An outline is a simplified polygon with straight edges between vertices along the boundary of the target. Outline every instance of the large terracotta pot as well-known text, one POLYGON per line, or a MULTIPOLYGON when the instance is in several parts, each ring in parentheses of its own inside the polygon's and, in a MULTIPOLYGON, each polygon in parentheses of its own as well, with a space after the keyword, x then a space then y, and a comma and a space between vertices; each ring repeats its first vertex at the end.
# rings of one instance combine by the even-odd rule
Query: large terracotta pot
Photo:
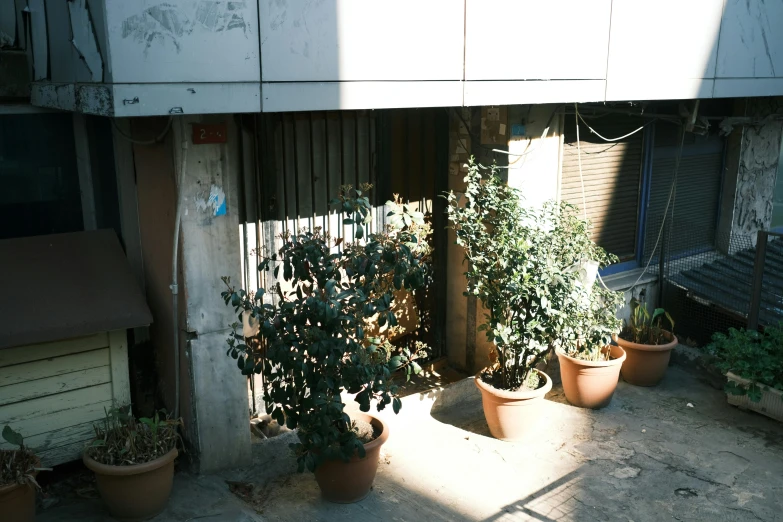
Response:
POLYGON ((614 340, 626 350, 627 358, 623 366, 621 372, 623 379, 630 384, 638 386, 654 386, 658 384, 665 374, 670 358, 671 352, 678 344, 677 338, 669 332, 664 332, 665 337, 670 341, 662 345, 653 345, 639 344, 627 341, 618 336, 614 340))
MULTIPOLYGON (((35 486, 28 484, 11 484, 0 487, 0 519, 4 522, 34 522, 36 511, 35 498, 35 486)), ((40 460, 36 457, 34 467, 38 469, 41 465, 40 460)), ((34 471, 34 476, 37 476, 37 471, 34 471)))
POLYGON ((36 506, 35 508, 35 490, 34 486, 27 484, 22 485, 18 484, 13 484, 0 487, 0 519, 9 522, 33 522, 35 519, 36 506))
POLYGON ((552 389, 552 381, 544 372, 537 370, 538 374, 545 379, 545 384, 536 390, 514 391, 499 390, 481 380, 482 371, 475 376, 475 383, 481 393, 484 413, 491 434, 498 439, 508 441, 517 441, 523 439, 528 433, 535 432, 544 402, 544 396, 552 389))
POLYGON ((160 513, 165 507, 172 489, 174 469, 174 461, 178 454, 175 448, 162 456, 147 463, 125 466, 116 466, 99 463, 84 453, 83 458, 84 464, 95 473, 98 491, 112 516, 120 521, 137 521, 149 519, 160 513))
POLYGON ((356 454, 348 463, 341 460, 331 460, 321 463, 314 472, 315 478, 321 490, 322 495, 325 500, 336 503, 352 503, 361 500, 367 496, 372 486, 377 470, 381 446, 385 443, 389 436, 389 428, 382 420, 371 415, 360 413, 352 413, 351 417, 356 420, 362 420, 369 423, 381 431, 380 435, 375 439, 364 445, 365 451, 365 457, 360 459, 356 454))
POLYGON ((620 372, 626 358, 626 352, 619 346, 611 346, 610 355, 611 359, 607 361, 587 361, 570 357, 560 350, 556 351, 559 361, 562 384, 567 401, 575 406, 587 408, 601 408, 607 406, 611 401, 619 379, 620 372))

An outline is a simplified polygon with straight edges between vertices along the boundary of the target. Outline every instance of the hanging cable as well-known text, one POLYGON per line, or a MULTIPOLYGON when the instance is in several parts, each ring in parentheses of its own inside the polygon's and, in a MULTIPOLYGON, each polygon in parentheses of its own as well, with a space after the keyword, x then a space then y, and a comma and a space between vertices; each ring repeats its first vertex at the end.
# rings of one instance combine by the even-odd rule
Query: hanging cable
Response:
POLYGON ((134 144, 147 146, 156 144, 162 141, 170 129, 174 118, 170 115, 164 128, 158 136, 151 140, 138 140, 131 137, 124 133, 124 131, 118 126, 115 118, 111 118, 114 128, 121 137, 134 144))
POLYGON ((644 129, 648 125, 657 120, 653 119, 631 132, 622 136, 615 138, 607 138, 603 136, 593 129, 582 117, 579 113, 576 102, 574 104, 575 114, 578 119, 582 121, 587 127, 591 132, 603 140, 607 142, 614 142, 619 141, 628 137, 644 129))
POLYGON ((580 136, 579 123, 579 119, 581 119, 578 114, 577 103, 574 103, 575 113, 576 134, 577 142, 577 155, 582 197, 584 219, 587 220, 586 196, 582 169, 581 154, 580 136))

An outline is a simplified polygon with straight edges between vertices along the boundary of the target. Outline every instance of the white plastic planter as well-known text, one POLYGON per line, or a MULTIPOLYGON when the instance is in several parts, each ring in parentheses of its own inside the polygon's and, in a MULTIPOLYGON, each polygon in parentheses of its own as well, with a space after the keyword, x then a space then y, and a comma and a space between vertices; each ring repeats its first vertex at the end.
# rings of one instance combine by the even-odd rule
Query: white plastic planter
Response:
MULTIPOLYGON (((727 392, 727 397, 729 404, 733 405, 762 414, 779 421, 783 422, 783 391, 778 390, 763 385, 759 385, 762 391, 762 399, 758 402, 754 402, 746 395, 734 395, 727 392)), ((749 386, 752 382, 729 372, 726 375, 729 380, 744 387, 749 386)))

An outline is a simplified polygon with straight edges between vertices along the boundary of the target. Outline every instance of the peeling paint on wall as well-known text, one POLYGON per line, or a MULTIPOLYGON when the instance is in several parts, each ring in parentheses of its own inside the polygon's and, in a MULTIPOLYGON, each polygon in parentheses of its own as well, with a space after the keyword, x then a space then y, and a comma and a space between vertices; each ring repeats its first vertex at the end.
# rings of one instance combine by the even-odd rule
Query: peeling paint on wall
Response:
POLYGON ((226 200, 225 193, 222 187, 212 184, 210 188, 209 194, 203 193, 195 197, 195 208, 201 212, 210 214, 213 216, 218 216, 225 215, 227 211, 226 206, 226 200))
POLYGON ((190 35, 195 29, 200 27, 212 32, 240 30, 247 36, 249 28, 244 18, 243 10, 248 7, 245 1, 201 0, 195 4, 195 9, 190 17, 181 6, 168 3, 163 3, 148 8, 140 14, 126 18, 122 24, 122 38, 131 38, 137 42, 145 45, 145 56, 150 48, 154 45, 161 45, 171 41, 179 54, 182 46, 181 39, 185 36, 190 35))
MULTIPOLYGON (((734 214, 733 234, 750 236, 755 245, 756 232, 761 229, 768 229, 772 218, 773 198, 783 130, 783 122, 773 120, 758 126, 745 126, 738 175, 734 214)), ((756 98, 748 101, 747 115, 753 119, 762 119, 772 114, 783 114, 783 98, 756 98)))
POLYGON ((73 36, 71 42, 78 54, 85 64, 91 75, 92 81, 100 83, 103 79, 103 60, 98 47, 96 35, 90 13, 86 4, 86 0, 72 0, 68 2, 71 30, 73 36))

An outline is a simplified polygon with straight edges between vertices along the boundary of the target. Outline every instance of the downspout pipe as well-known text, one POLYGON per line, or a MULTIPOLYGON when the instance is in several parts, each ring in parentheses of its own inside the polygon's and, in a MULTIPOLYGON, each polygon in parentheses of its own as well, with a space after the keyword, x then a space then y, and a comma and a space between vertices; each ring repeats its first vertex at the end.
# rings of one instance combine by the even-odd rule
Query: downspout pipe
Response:
POLYGON ((175 210, 175 217, 173 243, 171 283, 170 287, 172 295, 173 340, 175 380, 174 418, 178 420, 180 412, 180 358, 179 335, 178 290, 178 266, 179 244, 183 199, 183 189, 187 164, 187 154, 188 144, 183 122, 181 136, 181 159, 178 180, 176 188, 177 198, 175 210))

